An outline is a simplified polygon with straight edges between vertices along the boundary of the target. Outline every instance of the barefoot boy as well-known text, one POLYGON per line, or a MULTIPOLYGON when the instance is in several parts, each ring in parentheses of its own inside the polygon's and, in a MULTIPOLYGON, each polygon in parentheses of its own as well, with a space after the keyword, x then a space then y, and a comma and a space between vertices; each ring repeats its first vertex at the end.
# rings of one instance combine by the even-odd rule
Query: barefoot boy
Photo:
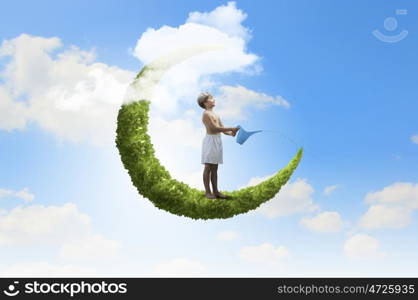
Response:
POLYGON ((223 150, 221 136, 221 132, 227 135, 235 136, 239 128, 224 127, 219 117, 213 112, 213 108, 215 105, 215 100, 211 94, 207 93, 201 93, 197 100, 198 104, 205 110, 202 116, 202 121, 206 128, 207 133, 203 140, 202 146, 201 163, 205 165, 203 173, 203 180, 206 192, 205 196, 210 199, 219 198, 225 199, 227 197, 218 191, 217 180, 217 176, 218 164, 223 164, 223 150), (210 189, 209 180, 212 182, 213 194, 210 189))

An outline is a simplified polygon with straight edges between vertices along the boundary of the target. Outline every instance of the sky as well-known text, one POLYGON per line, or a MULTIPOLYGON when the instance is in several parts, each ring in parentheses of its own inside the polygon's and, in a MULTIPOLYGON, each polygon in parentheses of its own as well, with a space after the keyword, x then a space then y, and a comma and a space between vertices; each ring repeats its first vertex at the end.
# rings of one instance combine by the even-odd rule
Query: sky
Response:
POLYGON ((44 1, 14 1, 1 4, 0 19, 0 277, 59 277, 74 276, 169 277, 418 277, 418 121, 417 59, 418 5, 413 1, 241 1, 44 1), (138 193, 122 164, 115 142, 116 119, 128 86, 142 67, 161 56, 186 47, 203 44, 224 46, 224 50, 202 54, 171 68, 162 79, 151 99, 149 132, 157 157, 173 177, 202 190, 201 143, 205 133, 201 120, 202 109, 196 103, 199 92, 210 91, 216 99, 215 111, 227 127, 240 125, 249 130, 273 130, 254 135, 242 146, 231 137, 223 134, 224 160, 218 171, 220 191, 229 191, 256 184, 279 171, 303 147, 303 158, 289 181, 274 198, 253 211, 229 219, 195 220, 171 214, 155 207, 138 193))

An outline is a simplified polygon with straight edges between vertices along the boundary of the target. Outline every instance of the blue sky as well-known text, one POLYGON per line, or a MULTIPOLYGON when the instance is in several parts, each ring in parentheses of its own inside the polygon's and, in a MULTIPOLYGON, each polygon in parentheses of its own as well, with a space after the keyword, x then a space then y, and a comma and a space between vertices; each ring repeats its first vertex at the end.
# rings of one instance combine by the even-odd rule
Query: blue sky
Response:
POLYGON ((51 275, 190 276, 417 276, 418 180, 416 169, 418 165, 418 93, 415 82, 417 66, 417 4, 412 1, 385 2, 377 1, 234 1, 123 1, 85 1, 32 3, 15 1, 3 4, 0 14, 0 211, 0 246, 4 255, 0 263, 1 276, 51 275), (205 86, 215 94, 225 126, 240 124, 249 130, 264 129, 278 130, 297 143, 274 133, 257 134, 241 146, 224 135, 224 163, 219 170, 220 189, 232 190, 278 172, 303 145, 305 154, 287 187, 272 200, 256 211, 227 220, 194 221, 158 210, 136 192, 113 144, 115 119, 128 83, 155 52, 174 47, 169 35, 159 35, 167 25, 175 35, 183 30, 191 12, 198 12, 199 31, 211 26, 215 33, 237 41, 234 57, 220 57, 211 63, 219 69, 203 76, 206 64, 189 65, 195 73, 178 72, 201 75, 195 83, 192 76, 183 80, 177 90, 173 77, 168 76, 155 100, 153 128, 150 132, 160 158, 170 171, 192 185, 201 185, 200 140, 203 136, 200 112, 191 93, 205 86), (371 33, 376 29, 390 37, 407 29, 408 35, 397 43, 384 42, 371 33), (241 105, 241 115, 232 113, 223 105, 241 105), (384 20, 397 22, 397 28, 391 31, 384 27, 384 20), (235 63, 228 71, 218 71, 227 60, 235 63), (257 61, 243 63, 246 54, 256 55, 257 61), (291 104, 288 109, 277 103, 278 96, 291 104), (260 97, 252 102, 246 98, 252 91, 260 97), (169 139, 170 129, 180 136, 169 139), (174 106, 161 106, 168 98, 174 106), (203 13, 212 13, 208 20, 203 13))

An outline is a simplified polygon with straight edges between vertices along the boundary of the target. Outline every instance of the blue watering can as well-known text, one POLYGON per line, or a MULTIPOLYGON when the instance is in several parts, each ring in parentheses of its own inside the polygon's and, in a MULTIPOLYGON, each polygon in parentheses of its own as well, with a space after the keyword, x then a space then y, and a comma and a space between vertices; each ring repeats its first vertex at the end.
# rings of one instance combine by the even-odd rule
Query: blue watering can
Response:
POLYGON ((246 131, 239 125, 236 127, 240 128, 237 133, 236 138, 236 142, 242 145, 250 136, 256 133, 261 132, 262 132, 262 130, 252 131, 246 131))

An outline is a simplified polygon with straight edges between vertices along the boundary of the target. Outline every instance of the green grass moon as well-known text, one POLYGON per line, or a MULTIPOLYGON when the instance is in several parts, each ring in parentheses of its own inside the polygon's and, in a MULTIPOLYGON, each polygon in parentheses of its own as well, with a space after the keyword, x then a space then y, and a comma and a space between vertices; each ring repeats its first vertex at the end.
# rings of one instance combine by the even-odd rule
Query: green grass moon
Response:
MULTIPOLYGON (((156 207, 177 215, 189 217, 195 219, 224 219, 256 209, 263 203, 273 198, 290 178, 302 158, 303 148, 300 148, 296 155, 286 166, 271 177, 256 185, 229 192, 221 191, 231 199, 209 199, 204 196, 204 191, 193 188, 184 183, 173 178, 155 155, 155 151, 150 137, 147 132, 148 128, 148 117, 151 102, 147 99, 140 98, 137 100, 121 105, 117 119, 116 144, 123 164, 130 176, 132 182, 142 196, 149 199, 156 207)), ((135 82, 140 81, 152 90, 152 85, 156 85, 162 77, 165 71, 174 65, 194 55, 207 51, 208 49, 183 51, 181 55, 172 56, 144 67, 135 78, 135 82)))

